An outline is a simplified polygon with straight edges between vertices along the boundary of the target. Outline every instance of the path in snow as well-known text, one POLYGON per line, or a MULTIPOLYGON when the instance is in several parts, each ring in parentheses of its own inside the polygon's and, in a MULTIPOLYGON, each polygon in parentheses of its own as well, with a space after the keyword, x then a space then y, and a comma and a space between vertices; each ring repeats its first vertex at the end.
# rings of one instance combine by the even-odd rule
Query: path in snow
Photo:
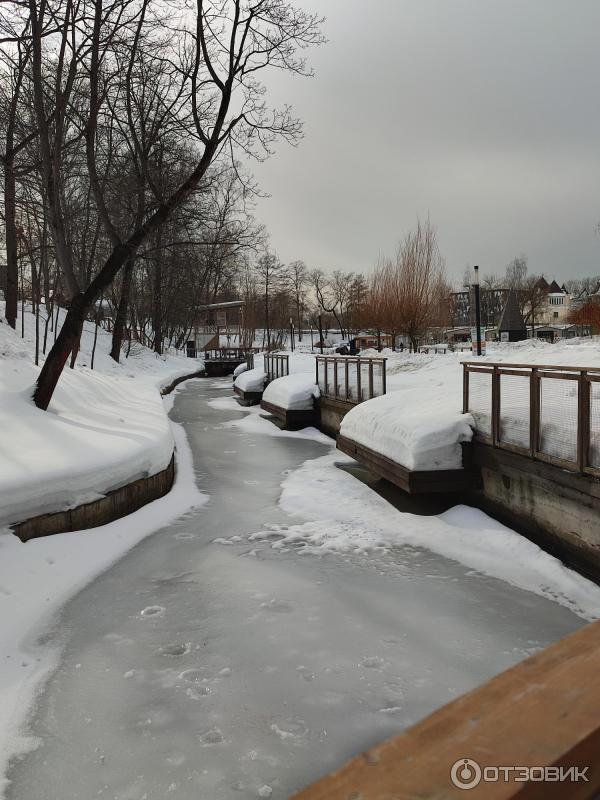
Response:
POLYGON ((207 406, 206 398, 224 395, 214 381, 196 381, 178 393, 172 415, 185 426, 194 452, 197 481, 212 496, 208 504, 144 541, 67 604, 47 642, 64 646, 63 658, 40 699, 30 728, 40 747, 12 765, 9 800, 90 800, 97 797, 121 800, 233 800, 256 797, 283 798, 341 764, 361 750, 417 721, 429 712, 536 650, 580 627, 584 622, 561 606, 423 550, 404 547, 384 555, 300 555, 295 547, 282 552, 246 537, 269 523, 284 525, 292 522, 276 504, 285 472, 328 451, 326 446, 308 439, 267 436, 220 424, 239 413, 207 406), (226 547, 212 541, 241 537, 226 547))

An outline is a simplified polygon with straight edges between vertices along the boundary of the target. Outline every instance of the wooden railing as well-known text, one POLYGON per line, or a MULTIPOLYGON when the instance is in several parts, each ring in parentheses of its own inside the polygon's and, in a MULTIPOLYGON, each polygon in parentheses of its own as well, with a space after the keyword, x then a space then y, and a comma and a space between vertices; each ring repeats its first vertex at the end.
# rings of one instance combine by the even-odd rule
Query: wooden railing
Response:
POLYGON ((316 356, 316 381, 319 387, 321 396, 327 398, 355 404, 386 394, 386 358, 379 357, 369 358, 362 358, 350 356, 316 356))
POLYGON ((204 352, 204 357, 205 361, 234 361, 243 362, 249 354, 259 351, 257 349, 231 348, 216 348, 204 352))
POLYGON ((265 368, 267 375, 267 383, 277 378, 289 375, 289 355, 285 354, 267 353, 264 357, 265 368))
POLYGON ((254 353, 248 353, 246 357, 246 361, 247 369, 248 371, 254 369, 255 364, 254 359, 254 353))
POLYGON ((476 437, 490 445, 526 455, 534 459, 545 461, 572 471, 600 475, 600 368, 585 368, 565 366, 493 363, 468 361, 463 363, 463 411, 473 414, 476 426, 476 437))

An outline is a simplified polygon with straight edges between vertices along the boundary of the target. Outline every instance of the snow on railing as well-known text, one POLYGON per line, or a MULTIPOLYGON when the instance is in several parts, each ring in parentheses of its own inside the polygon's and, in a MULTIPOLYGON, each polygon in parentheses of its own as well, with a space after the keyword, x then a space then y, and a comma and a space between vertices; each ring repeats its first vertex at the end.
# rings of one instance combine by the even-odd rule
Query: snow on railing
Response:
POLYGON ((564 366, 496 363, 467 361, 463 363, 463 412, 472 414, 475 421, 477 438, 492 446, 512 451, 577 472, 600 473, 600 368, 585 368, 564 366))
POLYGON ((316 380, 322 397, 355 404, 386 394, 386 358, 381 357, 363 358, 352 356, 320 356, 316 357, 316 380))
POLYGON ((267 375, 267 381, 268 383, 277 378, 289 375, 289 355, 283 354, 270 353, 265 355, 265 364, 267 375))

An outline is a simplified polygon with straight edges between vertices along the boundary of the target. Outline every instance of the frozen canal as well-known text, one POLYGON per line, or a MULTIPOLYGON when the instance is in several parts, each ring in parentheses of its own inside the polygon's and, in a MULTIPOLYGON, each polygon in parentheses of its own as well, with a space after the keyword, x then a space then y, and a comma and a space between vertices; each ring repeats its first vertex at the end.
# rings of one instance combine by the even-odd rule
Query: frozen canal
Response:
POLYGON ((248 541, 248 535, 267 526, 292 523, 277 503, 284 474, 327 451, 327 446, 309 439, 267 436, 221 423, 244 413, 208 406, 207 399, 225 395, 213 381, 195 381, 178 393, 172 415, 185 425, 194 454, 196 475, 201 488, 210 494, 210 503, 146 540, 68 603, 48 639, 65 647, 60 664, 41 696, 30 726, 39 748, 12 765, 8 795, 12 800, 89 800, 99 797, 121 800, 229 800, 258 797, 284 798, 363 749, 419 720, 428 712, 585 623, 558 604, 417 548, 399 547, 386 554, 300 554, 297 547, 272 549, 268 540, 248 541))

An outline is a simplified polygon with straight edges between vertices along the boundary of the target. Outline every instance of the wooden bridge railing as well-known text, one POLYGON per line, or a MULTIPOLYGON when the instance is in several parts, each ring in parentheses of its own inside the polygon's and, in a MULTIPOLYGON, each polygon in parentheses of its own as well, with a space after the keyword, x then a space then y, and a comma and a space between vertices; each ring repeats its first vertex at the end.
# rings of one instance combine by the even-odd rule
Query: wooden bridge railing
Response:
POLYGON ((265 368, 267 375, 267 383, 277 378, 289 375, 289 355, 285 354, 269 353, 264 356, 265 368))
POLYGON ((246 359, 248 355, 259 351, 255 348, 251 349, 237 348, 218 348, 204 351, 204 357, 205 361, 237 361, 241 363, 246 359))
POLYGON ((386 358, 381 357, 367 358, 348 356, 316 356, 316 380, 322 397, 333 399, 349 403, 356 404, 386 394, 386 358))
POLYGON ((488 444, 557 465, 571 471, 600 475, 600 368, 480 362, 463 362, 463 411, 471 413, 476 423, 476 437, 488 444))

